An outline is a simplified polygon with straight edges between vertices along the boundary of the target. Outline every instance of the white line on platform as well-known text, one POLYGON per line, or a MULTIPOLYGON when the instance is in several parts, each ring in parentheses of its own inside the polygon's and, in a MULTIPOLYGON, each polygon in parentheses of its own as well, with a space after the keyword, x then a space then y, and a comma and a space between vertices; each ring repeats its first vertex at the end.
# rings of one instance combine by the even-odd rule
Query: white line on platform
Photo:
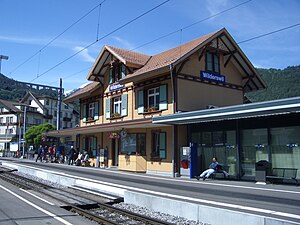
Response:
MULTIPOLYGON (((244 206, 226 203, 213 201, 202 199, 197 199, 189 197, 176 195, 172 194, 159 192, 148 190, 133 187, 106 182, 77 176, 64 173, 52 171, 51 173, 80 180, 91 182, 92 186, 95 186, 96 183, 124 189, 136 191, 143 193, 152 194, 164 197, 168 197, 180 200, 186 200, 194 202, 203 203, 213 205, 218 207, 223 206, 234 209, 248 210, 248 211, 264 213, 271 215, 276 215, 289 218, 299 219, 299 215, 280 212, 264 209, 244 206)), ((261 188, 248 187, 232 185, 205 183, 200 183, 203 184, 221 186, 225 186, 239 188, 244 188, 260 190, 265 191, 270 191, 285 192, 290 193, 299 194, 299 192, 288 191, 282 190, 267 189, 261 188)), ((175 181, 173 179, 161 178, 154 178, 158 179, 162 179, 171 181, 175 181)), ((25 166, 23 165, 21 166, 31 168, 36 170, 36 167, 25 166)), ((42 169, 38 169, 44 171, 49 174, 49 170, 42 169)), ((194 183, 196 182, 188 181, 194 183)), ((150 177, 144 176, 148 178, 150 177)))
POLYGON ((30 192, 21 188, 20 189, 20 190, 38 199, 50 205, 55 205, 55 204, 48 201, 30 192))
POLYGON ((6 191, 13 195, 22 201, 30 205, 40 211, 48 215, 54 219, 59 221, 64 224, 68 225, 72 225, 73 224, 56 215, 38 206, 24 198, 1 185, 0 184, 0 188, 1 188, 6 191))

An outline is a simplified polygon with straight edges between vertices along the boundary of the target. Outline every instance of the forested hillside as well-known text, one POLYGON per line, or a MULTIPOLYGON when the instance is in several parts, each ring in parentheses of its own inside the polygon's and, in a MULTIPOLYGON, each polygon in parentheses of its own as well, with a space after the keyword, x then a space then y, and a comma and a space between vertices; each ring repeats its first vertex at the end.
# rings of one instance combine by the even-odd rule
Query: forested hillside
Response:
POLYGON ((264 101, 278 99, 293 97, 300 96, 300 66, 291 66, 282 70, 280 69, 257 69, 258 73, 260 74, 267 85, 267 89, 265 90, 252 93, 248 93, 247 96, 252 102, 264 101))
MULTIPOLYGON (((24 97, 29 88, 21 82, 11 79, 7 77, 2 74, 0 74, 0 99, 15 101, 19 101, 20 99, 24 97)), ((55 91, 42 89, 43 90, 40 90, 30 89, 30 91, 39 95, 45 95, 54 97, 58 95, 55 91)))
MULTIPOLYGON (((251 93, 247 93, 247 97, 253 102, 264 101, 278 99, 300 96, 300 66, 291 66, 282 70, 280 69, 263 69, 257 68, 258 73, 260 74, 267 85, 267 90, 259 91, 251 93)), ((14 82, 18 82, 19 81, 12 80, 1 74, 0 75, 0 99, 13 100, 17 101, 25 95, 27 88, 16 87, 16 86, 11 84, 14 82)), ((49 93, 45 92, 45 90, 40 91, 30 90, 33 92, 42 95, 48 95, 52 96, 58 94, 53 92, 49 93)))

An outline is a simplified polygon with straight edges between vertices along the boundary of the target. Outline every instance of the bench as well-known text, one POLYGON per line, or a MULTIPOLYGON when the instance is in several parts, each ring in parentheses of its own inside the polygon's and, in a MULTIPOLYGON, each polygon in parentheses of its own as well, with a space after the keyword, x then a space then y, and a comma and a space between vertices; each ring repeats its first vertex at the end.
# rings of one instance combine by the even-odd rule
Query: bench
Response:
POLYGON ((216 169, 216 170, 211 176, 212 179, 222 179, 226 178, 226 177, 223 171, 227 171, 225 172, 229 171, 229 166, 224 166, 219 164, 216 169))
POLYGON ((297 175, 297 170, 299 169, 291 168, 273 168, 272 171, 271 175, 267 175, 266 178, 268 181, 269 179, 272 184, 276 181, 283 183, 284 180, 291 180, 295 181, 297 187, 298 185, 298 180, 296 179, 297 175))

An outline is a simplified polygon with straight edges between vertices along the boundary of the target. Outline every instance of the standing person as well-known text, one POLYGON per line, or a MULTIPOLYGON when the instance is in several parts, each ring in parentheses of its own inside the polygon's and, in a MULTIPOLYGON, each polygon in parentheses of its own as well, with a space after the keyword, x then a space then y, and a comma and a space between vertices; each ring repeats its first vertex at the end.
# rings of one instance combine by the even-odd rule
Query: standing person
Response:
POLYGON ((39 147, 37 152, 38 154, 36 159, 36 163, 39 158, 42 163, 42 156, 43 148, 41 144, 40 147, 39 147))
POLYGON ((45 145, 42 152, 42 160, 45 160, 47 162, 48 161, 47 156, 48 152, 48 148, 47 145, 45 145))
MULTIPOLYGON (((217 158, 215 157, 213 157, 212 160, 212 162, 207 170, 204 171, 201 175, 196 177, 198 181, 201 178, 203 178, 203 182, 206 179, 212 174, 217 171, 217 167, 219 166, 220 168, 220 164, 217 162, 217 158)), ((226 171, 222 171, 226 177, 227 175, 228 177, 228 173, 226 171)))
POLYGON ((68 157, 68 165, 73 165, 74 160, 74 156, 75 152, 74 146, 71 146, 71 148, 68 155, 69 159, 68 157))

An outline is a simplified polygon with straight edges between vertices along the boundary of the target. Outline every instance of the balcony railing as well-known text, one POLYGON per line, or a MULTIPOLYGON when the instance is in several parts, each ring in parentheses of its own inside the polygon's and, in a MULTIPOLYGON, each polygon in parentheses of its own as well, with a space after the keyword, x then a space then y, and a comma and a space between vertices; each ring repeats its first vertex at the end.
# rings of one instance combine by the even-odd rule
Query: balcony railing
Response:
POLYGON ((63 117, 63 121, 70 122, 72 119, 68 117, 63 117))

